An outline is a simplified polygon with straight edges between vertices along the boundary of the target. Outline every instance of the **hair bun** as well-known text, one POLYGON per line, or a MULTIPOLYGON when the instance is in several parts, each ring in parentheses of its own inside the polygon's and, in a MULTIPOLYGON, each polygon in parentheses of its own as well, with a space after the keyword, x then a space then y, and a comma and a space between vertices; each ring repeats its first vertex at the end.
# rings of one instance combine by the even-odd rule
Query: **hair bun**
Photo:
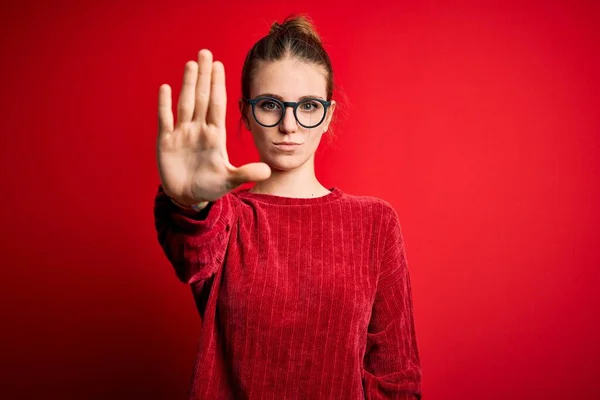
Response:
POLYGON ((269 33, 269 35, 277 36, 286 34, 292 36, 297 37, 297 36, 310 38, 320 44, 322 43, 321 39, 315 28, 315 27, 310 18, 304 15, 300 15, 296 16, 290 16, 285 19, 282 24, 281 24, 276 21, 272 24, 269 33))
POLYGON ((283 26, 276 21, 270 27, 269 35, 275 35, 281 31, 283 30, 283 26))

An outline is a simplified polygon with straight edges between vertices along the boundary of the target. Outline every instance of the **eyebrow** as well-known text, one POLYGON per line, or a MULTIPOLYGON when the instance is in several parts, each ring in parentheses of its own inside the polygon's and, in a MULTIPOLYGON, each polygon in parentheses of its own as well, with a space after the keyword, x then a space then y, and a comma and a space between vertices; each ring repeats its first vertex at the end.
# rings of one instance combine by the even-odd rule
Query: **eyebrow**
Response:
MULTIPOLYGON (((272 93, 264 93, 257 96, 255 97, 264 97, 262 96, 268 97, 272 97, 280 100, 283 101, 283 97, 272 93)), ((310 95, 306 95, 308 96, 303 96, 298 99, 301 100, 308 98, 315 98, 323 100, 326 100, 321 97, 322 96, 310 95)))

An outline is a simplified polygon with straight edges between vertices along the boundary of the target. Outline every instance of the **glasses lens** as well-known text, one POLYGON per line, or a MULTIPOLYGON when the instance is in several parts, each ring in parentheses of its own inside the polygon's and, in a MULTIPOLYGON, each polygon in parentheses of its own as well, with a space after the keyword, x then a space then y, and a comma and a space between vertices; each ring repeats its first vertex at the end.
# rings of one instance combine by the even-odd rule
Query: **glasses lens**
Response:
POLYGON ((310 99, 307 99, 300 102, 296 111, 296 115, 299 123, 306 127, 314 127, 320 124, 323 119, 325 113, 325 109, 323 105, 318 101, 310 99))
POLYGON ((282 105, 272 99, 260 99, 255 106, 255 116, 258 122, 263 125, 271 126, 276 124, 280 121, 283 110, 282 109, 282 105))

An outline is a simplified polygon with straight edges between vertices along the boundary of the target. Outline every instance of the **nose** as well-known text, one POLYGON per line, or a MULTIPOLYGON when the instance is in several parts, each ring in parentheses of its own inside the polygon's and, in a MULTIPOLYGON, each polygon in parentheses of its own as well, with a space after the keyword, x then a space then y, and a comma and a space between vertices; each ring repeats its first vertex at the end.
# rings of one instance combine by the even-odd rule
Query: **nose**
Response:
POLYGON ((289 106, 286 106, 284 115, 281 121, 280 120, 279 128, 281 132, 288 133, 296 132, 298 128, 298 125, 293 112, 293 107, 289 106))

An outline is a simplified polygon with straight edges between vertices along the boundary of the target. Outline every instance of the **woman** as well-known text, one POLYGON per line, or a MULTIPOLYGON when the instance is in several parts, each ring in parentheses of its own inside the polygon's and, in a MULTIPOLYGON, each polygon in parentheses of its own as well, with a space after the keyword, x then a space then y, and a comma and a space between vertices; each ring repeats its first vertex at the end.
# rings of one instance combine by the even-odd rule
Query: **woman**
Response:
POLYGON ((189 399, 232 399, 255 398, 288 399, 419 399, 421 369, 414 329, 410 283, 400 225, 395 211, 386 201, 373 197, 348 195, 336 187, 327 189, 315 177, 314 156, 323 134, 327 133, 336 105, 333 99, 333 73, 330 60, 311 22, 303 16, 272 24, 270 33, 255 44, 246 57, 242 75, 242 99, 239 105, 244 123, 252 133, 261 161, 237 168, 229 163, 226 148, 226 97, 224 68, 207 49, 199 52, 198 61, 186 63, 176 125, 172 114, 170 86, 162 84, 159 94, 159 131, 157 155, 161 181, 155 201, 155 221, 160 243, 179 279, 191 286, 202 323, 198 351, 189 394, 189 399), (239 188, 240 184, 256 182, 252 189, 239 188))

